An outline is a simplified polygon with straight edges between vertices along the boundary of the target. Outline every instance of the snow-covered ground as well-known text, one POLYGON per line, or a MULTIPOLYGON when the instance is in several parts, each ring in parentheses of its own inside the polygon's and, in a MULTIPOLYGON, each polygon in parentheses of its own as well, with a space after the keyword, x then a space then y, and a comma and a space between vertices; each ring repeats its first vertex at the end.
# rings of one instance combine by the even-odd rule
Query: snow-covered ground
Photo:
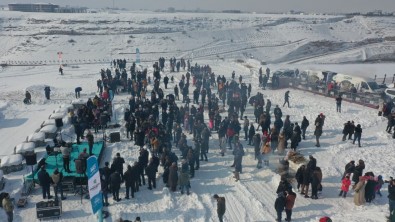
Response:
MULTIPOLYGON (((384 38, 395 34, 394 20, 389 18, 306 16, 202 14, 157 14, 145 13, 123 14, 79 14, 75 15, 3 12, 0 16, 0 44, 4 46, 0 52, 0 61, 56 61, 50 64, 56 64, 58 50, 64 53, 64 60, 77 60, 123 58, 135 59, 134 55, 119 55, 119 53, 133 52, 137 46, 143 52, 152 52, 141 56, 143 60, 156 60, 159 56, 194 57, 193 63, 209 64, 215 73, 229 78, 233 70, 247 83, 252 83, 254 93, 261 92, 276 105, 282 105, 285 90, 260 90, 257 86, 257 72, 261 61, 282 62, 268 65, 275 68, 310 68, 339 71, 344 70, 365 76, 391 74, 395 67, 393 63, 381 64, 322 65, 321 60, 339 64, 352 50, 365 50, 369 47, 376 47, 375 55, 387 54, 379 48, 385 47, 394 53, 391 42, 375 43, 365 46, 361 42, 367 39, 384 38), (326 55, 328 49, 312 43, 318 41, 343 42, 338 50, 347 52, 326 55), (245 63, 235 62, 235 58, 244 59, 245 63), (321 56, 316 61, 313 57, 316 52, 321 56), (83 35, 69 35, 71 30, 83 35), (72 38, 76 43, 69 42, 72 38)), ((328 215, 335 221, 384 221, 388 214, 387 189, 383 188, 383 197, 378 197, 373 203, 360 207, 354 205, 352 199, 353 191, 346 200, 337 196, 340 186, 340 176, 346 163, 352 160, 364 159, 366 166, 365 170, 380 174, 386 179, 395 174, 392 164, 395 157, 393 153, 394 141, 384 130, 387 120, 377 116, 376 110, 344 102, 342 113, 335 113, 335 100, 291 89, 291 108, 283 108, 283 114, 291 116, 291 121, 300 123, 304 115, 312 122, 319 113, 325 113, 326 119, 320 148, 314 147, 313 126, 308 127, 307 139, 300 144, 300 152, 306 155, 314 154, 323 172, 323 192, 318 200, 306 199, 298 194, 293 215, 293 221, 317 221, 322 216, 328 215), (361 149, 351 143, 340 141, 343 123, 351 119, 364 128, 361 149)), ((132 220, 138 215, 145 221, 217 221, 216 203, 211 196, 216 193, 225 196, 227 205, 225 221, 274 221, 276 216, 274 208, 275 193, 280 177, 275 171, 278 155, 272 155, 270 167, 257 170, 252 147, 246 145, 246 155, 243 159, 243 173, 239 182, 234 181, 231 166, 233 157, 229 151, 223 158, 219 154, 217 135, 213 134, 210 144, 209 162, 201 162, 201 167, 191 181, 192 192, 190 196, 181 196, 179 192, 171 193, 165 188, 159 175, 157 190, 151 191, 144 187, 137 193, 135 199, 113 202, 111 197, 109 210, 111 217, 106 221, 114 221, 120 217, 132 220)), ((13 154, 14 147, 23 141, 32 133, 62 104, 69 104, 74 98, 74 88, 80 85, 83 89, 81 97, 86 100, 96 94, 96 84, 100 69, 109 67, 105 64, 85 64, 64 67, 65 75, 59 76, 56 66, 36 66, 8 67, 0 69, 0 142, 0 155, 13 154), (31 91, 33 104, 25 106, 22 102, 25 90, 31 91), (51 101, 44 100, 44 85, 51 86, 51 101)), ((83 200, 82 205, 78 196, 68 194, 63 204, 63 214, 60 221, 94 221, 89 200, 83 200)), ((118 151, 130 165, 137 159, 138 152, 133 143, 125 140, 125 130, 121 128, 122 142, 107 145, 104 161, 109 161, 118 151)), ((35 203, 41 201, 41 190, 37 187, 29 198, 27 208, 15 209, 15 221, 35 221, 35 203)), ((17 199, 20 195, 23 175, 31 172, 26 167, 23 171, 7 175, 6 191, 17 199)), ((116 121, 122 124, 122 115, 128 99, 127 95, 115 96, 116 121)), ((170 74, 166 68, 165 74, 174 75, 177 82, 185 72, 170 74)), ((249 118, 253 120, 253 109, 250 105, 245 113, 249 118)), ((152 62, 142 63, 152 75, 152 62)), ((356 63, 365 61, 357 55, 352 55, 356 63)), ((64 132, 71 134, 72 128, 67 124, 64 132)), ((165 91, 170 94, 174 85, 170 83, 170 89, 165 91)), ((121 188, 121 198, 125 191, 121 188)))

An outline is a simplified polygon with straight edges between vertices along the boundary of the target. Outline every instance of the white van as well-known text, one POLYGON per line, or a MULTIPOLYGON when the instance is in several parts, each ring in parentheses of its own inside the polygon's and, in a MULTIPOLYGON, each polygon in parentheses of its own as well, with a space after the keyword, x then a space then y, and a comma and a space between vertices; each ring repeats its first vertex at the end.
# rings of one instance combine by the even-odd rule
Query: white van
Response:
POLYGON ((345 91, 349 91, 351 89, 352 85, 354 85, 358 92, 369 93, 379 93, 383 91, 375 81, 374 79, 361 77, 357 77, 349 75, 338 73, 334 75, 333 74, 332 80, 339 84, 341 89, 345 91))
POLYGON ((388 98, 393 99, 391 100, 395 99, 395 84, 390 84, 388 87, 390 88, 386 88, 384 91, 385 96, 388 98))

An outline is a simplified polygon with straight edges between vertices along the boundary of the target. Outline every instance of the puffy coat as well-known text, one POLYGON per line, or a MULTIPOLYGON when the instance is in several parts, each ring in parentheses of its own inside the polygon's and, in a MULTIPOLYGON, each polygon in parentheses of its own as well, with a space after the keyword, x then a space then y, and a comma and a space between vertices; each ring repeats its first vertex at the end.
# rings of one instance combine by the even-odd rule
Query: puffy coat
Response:
POLYGON ((354 203, 356 206, 360 206, 365 204, 366 203, 365 196, 365 187, 366 185, 365 180, 360 178, 358 183, 356 185, 354 189, 355 192, 354 197, 354 203))
POLYGON ((342 181, 342 183, 341 190, 345 192, 348 192, 349 190, 349 188, 351 184, 351 180, 348 178, 344 178, 342 181))
POLYGON ((189 173, 190 172, 182 172, 179 174, 178 181, 178 185, 181 186, 188 186, 190 184, 189 173))
POLYGON ((218 215, 222 215, 225 214, 226 209, 225 198, 223 197, 219 197, 217 200, 217 213, 218 215))
POLYGON ((294 206, 295 201, 296 197, 296 194, 295 193, 291 193, 287 195, 286 198, 286 203, 285 207, 287 210, 291 210, 294 206))

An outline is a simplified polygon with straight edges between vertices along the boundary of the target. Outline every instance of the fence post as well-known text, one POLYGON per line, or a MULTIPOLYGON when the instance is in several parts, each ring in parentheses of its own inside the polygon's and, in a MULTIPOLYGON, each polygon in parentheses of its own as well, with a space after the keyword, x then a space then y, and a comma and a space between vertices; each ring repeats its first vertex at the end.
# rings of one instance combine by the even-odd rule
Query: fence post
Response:
POLYGON ((374 80, 376 81, 377 75, 375 74, 374 80))
POLYGON ((395 78, 395 74, 393 74, 392 84, 393 82, 394 84, 395 78))
POLYGON ((385 73, 384 78, 382 84, 384 84, 386 79, 386 75, 385 73))

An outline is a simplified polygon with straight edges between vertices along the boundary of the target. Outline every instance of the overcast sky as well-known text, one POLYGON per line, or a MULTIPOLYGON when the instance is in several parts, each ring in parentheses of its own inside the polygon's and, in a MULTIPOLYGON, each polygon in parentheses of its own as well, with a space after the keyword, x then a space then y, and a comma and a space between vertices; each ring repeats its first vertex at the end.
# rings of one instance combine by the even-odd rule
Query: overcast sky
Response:
MULTIPOLYGON (((395 11, 395 0, 114 0, 117 8, 127 8, 133 10, 146 9, 150 10, 161 9, 166 9, 169 7, 174 7, 177 9, 194 9, 198 8, 203 9, 217 10, 232 9, 238 9, 244 11, 269 12, 271 11, 284 12, 291 10, 299 10, 309 12, 361 12, 372 11, 376 9, 380 9, 391 12, 395 11)), ((1 0, 0 4, 11 3, 48 2, 61 5, 82 6, 93 8, 112 7, 113 0, 28 0, 1 0)))

